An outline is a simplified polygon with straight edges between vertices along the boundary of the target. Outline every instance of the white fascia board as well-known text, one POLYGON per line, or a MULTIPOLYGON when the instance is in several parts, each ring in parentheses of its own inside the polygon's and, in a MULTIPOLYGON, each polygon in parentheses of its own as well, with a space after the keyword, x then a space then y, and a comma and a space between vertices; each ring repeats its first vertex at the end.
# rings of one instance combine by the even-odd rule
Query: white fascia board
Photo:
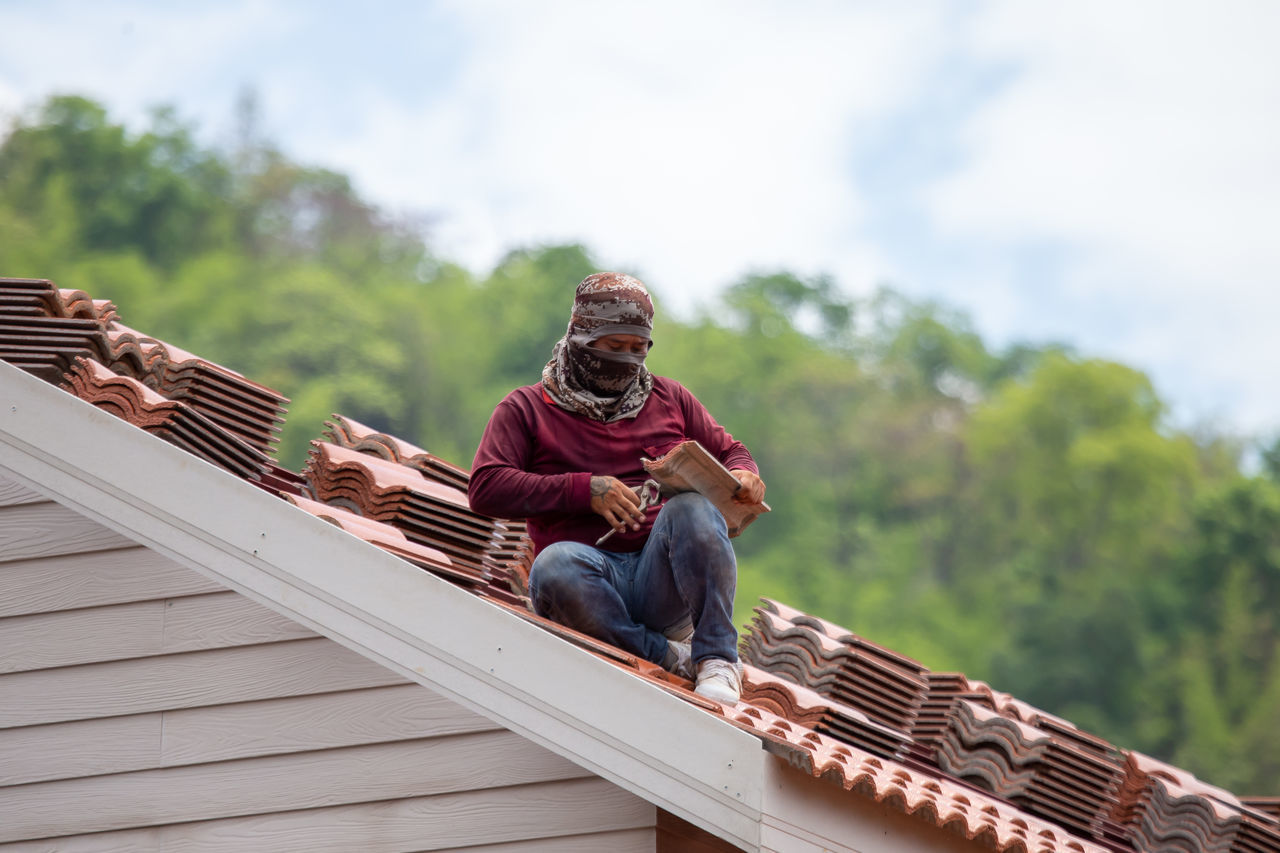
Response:
POLYGON ((409 564, 7 363, 0 362, 0 469, 38 491, 127 536, 492 719, 675 814, 743 848, 757 850, 766 756, 758 739, 455 586, 409 564))

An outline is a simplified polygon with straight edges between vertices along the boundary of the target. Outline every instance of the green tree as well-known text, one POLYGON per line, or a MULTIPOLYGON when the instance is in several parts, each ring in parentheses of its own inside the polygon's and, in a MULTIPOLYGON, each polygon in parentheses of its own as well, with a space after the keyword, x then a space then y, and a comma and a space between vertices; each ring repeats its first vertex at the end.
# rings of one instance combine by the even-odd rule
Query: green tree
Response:
POLYGON ((1131 742, 1145 718, 1141 675, 1151 664, 1144 641, 1146 603, 1167 581, 1167 568, 1189 539, 1189 511, 1196 484, 1196 450, 1188 438, 1163 433, 1163 408, 1145 375, 1119 364, 1049 355, 1025 380, 1008 382, 975 413, 967 432, 969 479, 963 497, 966 521, 959 539, 965 565, 982 571, 960 581, 957 603, 985 622, 997 643, 989 665, 992 681, 1096 731, 1131 742))
POLYGON ((1280 717, 1280 485, 1261 477, 1237 477, 1204 494, 1195 507, 1196 540, 1183 559, 1173 567, 1178 595, 1169 602, 1175 609, 1163 611, 1159 628, 1178 666, 1164 677, 1173 679, 1172 690, 1152 693, 1170 704, 1163 713, 1174 722, 1161 740, 1150 745, 1155 751, 1174 755, 1177 762, 1220 785, 1248 793, 1273 793, 1280 776, 1280 735, 1274 724, 1280 717))
POLYGON ((30 220, 38 223, 54 214, 62 227, 72 229, 76 245, 83 251, 117 251, 136 248, 148 261, 170 270, 184 257, 225 242, 232 222, 225 202, 230 185, 230 174, 217 157, 197 148, 189 132, 168 109, 155 112, 151 131, 138 136, 130 136, 122 125, 110 123, 103 107, 80 97, 63 96, 50 99, 37 111, 33 119, 12 129, 0 151, 0 202, 30 220))

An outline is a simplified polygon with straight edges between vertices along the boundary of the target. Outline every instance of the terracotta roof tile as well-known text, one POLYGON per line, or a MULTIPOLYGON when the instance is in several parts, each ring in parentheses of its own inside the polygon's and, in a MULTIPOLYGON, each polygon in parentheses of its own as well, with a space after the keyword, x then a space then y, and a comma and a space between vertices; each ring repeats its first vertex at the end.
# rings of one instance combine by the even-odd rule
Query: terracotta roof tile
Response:
MULTIPOLYGON (((416 471, 425 478, 464 493, 471 477, 468 471, 404 440, 375 430, 347 417, 335 413, 332 421, 326 421, 325 436, 331 444, 405 466, 416 471)), ((491 569, 495 590, 511 590, 515 595, 526 595, 528 586, 528 574, 533 556, 532 544, 528 537, 525 522, 502 519, 491 519, 498 541, 490 553, 498 561, 491 569)))
POLYGON ((1261 814, 1269 816, 1273 820, 1280 823, 1280 796, 1275 797, 1242 797, 1241 802, 1248 808, 1261 814))
POLYGON ((482 585, 486 580, 473 573, 456 568, 452 560, 443 552, 409 540, 401 530, 389 524, 364 517, 335 506, 318 502, 299 496, 289 495, 286 499, 300 508, 329 522, 355 536, 414 564, 466 586, 482 585))
POLYGON ((910 732, 927 695, 928 682, 920 665, 842 630, 802 615, 795 619, 798 612, 766 600, 764 608, 757 608, 750 632, 742 639, 742 650, 745 658, 760 668, 781 675, 810 688, 832 700, 852 707, 878 722, 906 733, 910 732))
POLYGON ((73 316, 61 302, 60 293, 49 281, 2 279, 0 283, 0 357, 41 378, 56 383, 71 360, 82 356, 104 361, 106 354, 105 321, 95 316, 73 316))
POLYGON ((128 421, 242 478, 259 480, 270 472, 265 455, 220 427, 191 406, 170 400, 134 379, 116 374, 100 363, 78 356, 63 378, 63 387, 99 408, 128 421))
POLYGON ((732 707, 696 695, 691 683, 605 643, 533 614, 525 594, 532 551, 523 524, 472 512, 464 496, 469 472, 409 443, 337 414, 326 425, 325 441, 315 442, 303 472, 286 471, 268 455, 288 399, 236 373, 121 325, 114 306, 42 280, 0 279, 0 357, 235 473, 390 553, 470 591, 760 739, 764 747, 805 772, 996 851, 1227 851, 1280 853, 1280 798, 1241 799, 1149 757, 1123 751, 1061 719, 958 673, 939 672, 827 621, 766 599, 741 640, 746 672, 743 701, 732 707))
POLYGON ((463 491, 467 489, 470 479, 470 472, 402 439, 375 430, 347 417, 335 414, 332 421, 326 421, 326 436, 331 443, 347 448, 374 455, 418 471, 428 478, 463 491))
POLYGON ((911 739, 905 732, 874 722, 865 714, 849 706, 826 699, 815 691, 753 666, 746 665, 743 696, 753 705, 766 709, 790 721, 802 724, 820 733, 833 735, 843 742, 855 745, 882 757, 902 757, 911 739))
POLYGON ((58 382, 76 358, 86 358, 139 381, 170 399, 183 401, 247 444, 269 454, 284 416, 285 397, 226 368, 137 333, 121 325, 113 303, 93 300, 81 291, 59 289, 48 280, 0 279, 0 356, 50 381, 58 382))
POLYGON ((832 781, 849 790, 999 851, 1079 851, 1083 853, 1104 853, 1108 848, 1090 842, 979 791, 910 769, 820 734, 753 705, 729 711, 725 719, 763 739, 765 746, 788 760, 794 766, 814 776, 832 781))
POLYGON ((1098 754, 1080 747, 1076 741, 1008 717, 971 702, 959 702, 951 716, 948 731, 938 744, 937 761, 939 768, 959 778, 979 780, 981 786, 1038 814, 1093 837, 1105 835, 1104 822, 1114 813, 1123 769, 1117 752, 1098 754))
POLYGON ((512 564, 520 564, 527 559, 529 547, 525 541, 511 541, 502 522, 471 510, 464 492, 424 476, 421 472, 390 460, 325 442, 315 442, 304 472, 317 499, 346 508, 358 514, 397 526, 409 539, 446 553, 456 568, 470 570, 487 583, 497 573, 509 577, 512 564))
POLYGON ((108 365, 118 372, 133 376, 169 398, 187 403, 247 443, 267 453, 272 453, 286 410, 287 398, 235 372, 156 339, 145 336, 116 322, 106 333, 110 349, 108 365))
POLYGON ((1205 784, 1187 772, 1136 752, 1129 752, 1126 758, 1126 772, 1116 810, 1116 820, 1125 827, 1128 839, 1137 851, 1280 851, 1280 827, 1274 815, 1251 806, 1223 789, 1205 784))

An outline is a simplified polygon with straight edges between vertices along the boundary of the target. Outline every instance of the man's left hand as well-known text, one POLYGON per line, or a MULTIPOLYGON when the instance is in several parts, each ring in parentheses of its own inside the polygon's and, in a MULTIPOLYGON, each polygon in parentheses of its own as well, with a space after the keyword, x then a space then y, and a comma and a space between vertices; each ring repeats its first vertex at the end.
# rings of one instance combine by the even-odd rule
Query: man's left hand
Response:
POLYGON ((762 479, 755 472, 745 469, 734 469, 730 472, 740 482, 740 487, 734 495, 734 501, 738 503, 755 504, 763 502, 765 491, 765 485, 762 479))

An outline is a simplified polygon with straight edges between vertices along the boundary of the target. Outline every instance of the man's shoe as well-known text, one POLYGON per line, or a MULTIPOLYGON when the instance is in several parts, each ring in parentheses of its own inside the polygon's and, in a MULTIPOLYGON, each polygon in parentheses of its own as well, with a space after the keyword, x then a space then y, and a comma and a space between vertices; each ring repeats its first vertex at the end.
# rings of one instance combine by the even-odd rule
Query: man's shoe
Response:
POLYGON ((705 658, 697 664, 696 693, 727 704, 736 704, 741 696, 743 668, 741 662, 733 662, 720 658, 705 658))
POLYGON ((663 668, 676 675, 686 679, 693 680, 694 674, 691 653, 691 642, 668 639, 668 649, 663 662, 663 668))

